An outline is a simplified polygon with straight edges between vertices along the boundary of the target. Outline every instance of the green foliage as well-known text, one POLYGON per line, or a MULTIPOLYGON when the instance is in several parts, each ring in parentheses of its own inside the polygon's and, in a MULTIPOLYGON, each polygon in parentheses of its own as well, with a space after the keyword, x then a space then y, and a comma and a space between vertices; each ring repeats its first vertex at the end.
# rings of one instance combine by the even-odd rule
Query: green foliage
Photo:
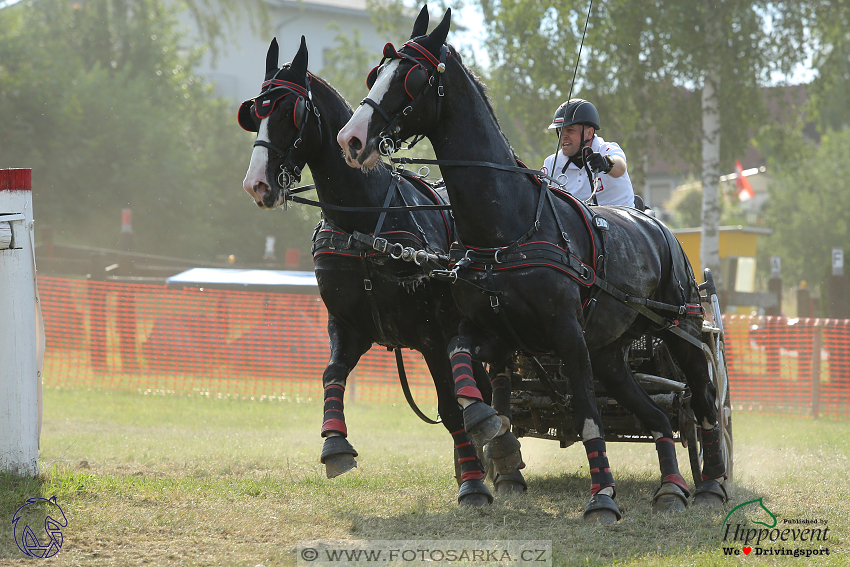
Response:
POLYGON ((769 226, 775 230, 767 244, 771 254, 782 256, 782 277, 788 281, 807 280, 811 286, 825 280, 831 265, 831 249, 835 247, 844 248, 847 255, 850 238, 850 221, 847 214, 850 209, 850 183, 845 176, 837 175, 832 167, 822 167, 822 164, 840 164, 850 162, 850 129, 825 135, 819 148, 811 155, 801 157, 776 170, 765 212, 769 226))
POLYGON ((132 208, 136 250, 155 254, 212 259, 216 254, 234 254, 243 259, 260 260, 266 234, 277 235, 279 243, 297 239, 297 246, 307 249, 313 217, 302 213, 283 226, 270 214, 263 215, 240 187, 250 157, 251 137, 237 126, 230 103, 214 98, 210 89, 192 74, 199 53, 187 53, 181 45, 181 32, 171 11, 159 0, 93 0, 81 6, 58 0, 42 0, 37 9, 27 1, 0 12, 0 114, 5 118, 0 125, 0 167, 32 167, 34 208, 39 226, 53 225, 57 242, 112 247, 118 245, 120 209, 132 208))
POLYGON ((366 77, 371 68, 378 63, 380 54, 374 52, 362 44, 360 30, 355 30, 352 37, 341 32, 338 25, 332 22, 328 27, 328 31, 335 34, 334 40, 335 46, 329 50, 325 57, 326 65, 321 70, 319 75, 330 84, 348 101, 360 101, 368 92, 366 85, 366 77))
POLYGON ((850 125, 850 3, 846 0, 822 0, 814 3, 814 9, 811 14, 813 65, 818 71, 818 75, 809 88, 814 113, 821 131, 839 130, 850 125))
POLYGON ((802 32, 792 18, 770 2, 730 1, 714 3, 708 15, 704 1, 655 1, 651 3, 615 0, 593 5, 575 84, 571 81, 587 14, 588 2, 562 2, 556 6, 539 0, 480 0, 488 27, 494 101, 505 129, 521 153, 539 159, 555 150, 555 139, 545 131, 557 106, 571 94, 592 100, 601 112, 604 138, 620 142, 629 157, 631 176, 639 187, 643 180, 640 165, 650 149, 662 152, 669 161, 683 163, 688 170, 698 172, 701 168, 700 145, 701 113, 699 97, 692 93, 701 87, 703 71, 712 59, 721 62, 720 106, 722 110, 721 163, 731 164, 749 144, 748 131, 764 119, 765 111, 758 88, 769 80, 769 71, 787 69, 803 57, 791 47, 800 43, 802 32), (703 32, 705 17, 719 18, 724 36, 718 48, 708 50, 703 32), (772 15, 772 28, 766 27, 762 14, 772 15))

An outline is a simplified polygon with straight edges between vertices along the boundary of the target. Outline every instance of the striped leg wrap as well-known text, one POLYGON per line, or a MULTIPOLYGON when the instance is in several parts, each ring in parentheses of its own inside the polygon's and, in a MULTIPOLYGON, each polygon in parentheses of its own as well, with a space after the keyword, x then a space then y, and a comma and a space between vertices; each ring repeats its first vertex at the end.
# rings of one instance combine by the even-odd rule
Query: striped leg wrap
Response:
POLYGON ((509 377, 505 374, 501 373, 491 380, 492 388, 492 402, 491 407, 501 414, 511 419, 510 395, 511 391, 511 385, 509 377))
POLYGON ((336 384, 331 384, 325 387, 324 394, 324 419, 321 431, 322 437, 326 437, 329 432, 337 432, 347 437, 347 431, 343 411, 344 386, 336 384))
POLYGON ((462 481, 473 479, 480 480, 484 478, 485 474, 483 465, 477 455, 475 447, 472 443, 464 429, 451 433, 458 453, 458 462, 461 468, 461 473, 462 481))
POLYGON ((703 462, 702 479, 705 480, 723 478, 727 478, 725 464, 721 449, 720 437, 721 433, 718 424, 714 428, 707 430, 701 428, 702 440, 703 462))
POLYGON ((675 450, 675 444, 672 439, 663 437, 656 440, 656 449, 658 456, 662 479, 662 483, 673 483, 683 490, 686 496, 690 495, 687 485, 680 473, 678 466, 675 450))
POLYGON ((456 397, 463 397, 483 401, 483 397, 477 386, 473 376, 471 363, 472 361, 470 354, 462 351, 456 353, 451 357, 452 371, 455 384, 455 393, 456 397))
POLYGON ((604 439, 600 438, 596 438, 584 442, 589 464, 591 476, 591 494, 595 496, 602 488, 611 487, 615 487, 614 479, 609 467, 606 450, 606 445, 604 439))

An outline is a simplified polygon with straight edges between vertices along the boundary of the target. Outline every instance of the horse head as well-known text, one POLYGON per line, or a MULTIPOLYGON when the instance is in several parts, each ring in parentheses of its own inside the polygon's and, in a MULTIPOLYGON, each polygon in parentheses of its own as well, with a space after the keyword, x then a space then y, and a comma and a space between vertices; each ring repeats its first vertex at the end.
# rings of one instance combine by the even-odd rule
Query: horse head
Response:
POLYGON ((447 10, 441 22, 431 33, 426 35, 429 17, 426 5, 416 20, 410 39, 398 51, 390 42, 384 46, 382 62, 370 72, 367 81, 369 93, 344 128, 339 132, 337 140, 342 148, 348 164, 352 167, 373 167, 379 158, 379 154, 388 155, 400 147, 402 141, 416 134, 425 134, 431 130, 439 117, 440 100, 443 95, 442 76, 446 70, 446 58, 454 54, 445 43, 451 21, 451 8, 447 10))
POLYGON ((278 55, 279 49, 276 39, 272 40, 267 54, 265 78, 258 96, 243 102, 239 109, 238 120, 241 127, 247 131, 258 132, 243 187, 261 208, 272 208, 287 204, 287 194, 292 185, 300 181, 302 171, 306 163, 307 147, 317 143, 321 146, 322 134, 320 113, 313 103, 310 87, 311 77, 307 70, 308 52, 303 35, 299 49, 291 63, 278 67, 278 55))

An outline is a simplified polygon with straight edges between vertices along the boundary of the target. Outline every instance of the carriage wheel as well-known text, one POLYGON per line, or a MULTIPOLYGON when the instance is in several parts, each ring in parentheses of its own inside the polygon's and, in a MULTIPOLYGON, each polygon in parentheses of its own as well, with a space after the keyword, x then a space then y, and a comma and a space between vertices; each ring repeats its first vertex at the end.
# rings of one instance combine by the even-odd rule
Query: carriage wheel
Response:
MULTIPOLYGON (((716 357, 710 345, 704 344, 703 349, 708 365, 711 381, 717 392, 716 402, 719 426, 721 433, 721 445, 727 476, 726 484, 727 488, 731 485, 733 477, 733 452, 732 411, 728 378, 723 350, 722 341, 717 338, 716 357)), ((690 464, 696 487, 701 484, 702 476, 701 472, 702 466, 701 435, 699 431, 699 425, 694 423, 687 423, 684 431, 688 445, 690 464)))

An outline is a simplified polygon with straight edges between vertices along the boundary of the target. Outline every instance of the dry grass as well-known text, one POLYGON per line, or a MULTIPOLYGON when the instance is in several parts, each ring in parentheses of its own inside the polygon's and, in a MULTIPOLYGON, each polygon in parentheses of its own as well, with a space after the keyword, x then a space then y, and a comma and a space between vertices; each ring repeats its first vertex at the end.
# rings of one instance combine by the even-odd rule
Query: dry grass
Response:
MULTIPOLYGON (((358 469, 336 479, 326 479, 319 461, 320 403, 260 402, 70 390, 45 392, 45 418, 41 452, 45 473, 35 480, 0 476, 0 517, 8 528, 0 530, 0 565, 30 565, 15 546, 8 521, 27 497, 55 495, 69 519, 62 551, 43 565, 293 565, 298 540, 431 539, 552 539, 556 565, 720 565, 741 563, 741 558, 722 557, 720 527, 726 512, 689 511, 675 516, 651 515, 648 504, 657 481, 657 464, 651 444, 610 444, 609 455, 618 485, 617 501, 625 514, 622 523, 613 527, 586 526, 580 519, 589 489, 586 458, 578 445, 563 450, 550 441, 523 440, 529 491, 525 496, 503 500, 486 509, 458 509, 451 457, 451 439, 442 427, 426 427, 405 407, 350 404, 346 409, 352 442, 360 453, 358 469)), ((733 504, 760 497, 781 518, 824 518, 830 524, 830 557, 807 559, 751 557, 742 559, 770 566, 802 561, 817 565, 849 565, 850 491, 845 472, 850 468, 850 423, 769 417, 737 413, 735 417, 736 473, 733 504)), ((679 451, 683 471, 687 470, 685 450, 679 451)))

